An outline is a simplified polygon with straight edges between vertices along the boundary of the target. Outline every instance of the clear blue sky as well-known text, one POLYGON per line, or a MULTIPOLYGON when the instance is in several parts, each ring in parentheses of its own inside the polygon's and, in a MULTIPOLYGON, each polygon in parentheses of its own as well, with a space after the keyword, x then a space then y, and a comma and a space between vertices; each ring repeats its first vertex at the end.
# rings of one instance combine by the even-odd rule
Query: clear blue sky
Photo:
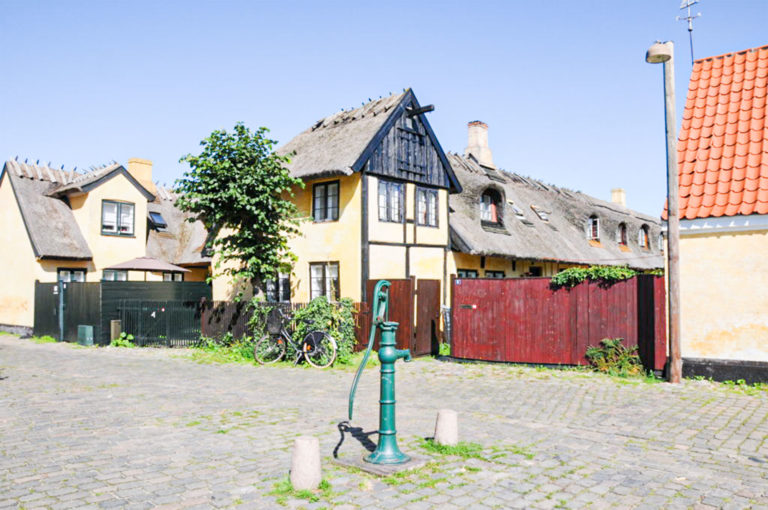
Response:
MULTIPOLYGON (((626 187, 629 207, 658 216, 665 197, 664 127, 661 66, 644 63, 644 52, 655 39, 676 41, 678 126, 691 69, 686 24, 674 20, 681 0, 400 2, 110 1, 0 1, 0 113, 0 158, 27 158, 70 168, 140 157, 154 160, 156 180, 170 184, 186 169, 178 160, 185 153, 198 151, 198 142, 216 128, 230 128, 238 121, 269 128, 282 144, 323 116, 411 86, 422 104, 437 106, 428 117, 445 150, 462 152, 466 145, 466 122, 477 119, 488 122, 490 143, 497 166, 609 200, 611 187, 626 187)), ((704 14, 694 24, 696 58, 768 45, 768 0, 703 0, 693 9, 704 14)))

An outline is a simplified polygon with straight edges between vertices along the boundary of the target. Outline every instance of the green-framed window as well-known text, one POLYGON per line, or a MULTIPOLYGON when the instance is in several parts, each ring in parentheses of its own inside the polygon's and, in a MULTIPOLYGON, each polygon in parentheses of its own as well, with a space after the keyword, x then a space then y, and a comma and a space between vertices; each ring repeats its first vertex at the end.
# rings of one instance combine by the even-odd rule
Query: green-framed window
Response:
POLYGON ((101 232, 104 235, 131 236, 135 236, 135 204, 131 203, 108 200, 102 200, 102 207, 101 232))

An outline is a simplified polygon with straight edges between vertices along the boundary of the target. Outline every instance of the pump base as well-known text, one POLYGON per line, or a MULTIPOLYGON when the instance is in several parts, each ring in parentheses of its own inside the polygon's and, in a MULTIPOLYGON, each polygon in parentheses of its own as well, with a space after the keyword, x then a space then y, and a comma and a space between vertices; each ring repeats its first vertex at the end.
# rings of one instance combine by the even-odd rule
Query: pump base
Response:
POLYGON ((334 459, 334 463, 341 466, 360 470, 376 476, 385 477, 401 472, 420 468, 427 464, 430 458, 412 455, 408 462, 397 464, 374 464, 366 461, 367 455, 362 455, 353 453, 349 453, 334 459))
POLYGON ((362 459, 370 464, 380 464, 395 465, 409 462, 412 459, 407 455, 399 451, 393 452, 381 452, 377 450, 362 459))

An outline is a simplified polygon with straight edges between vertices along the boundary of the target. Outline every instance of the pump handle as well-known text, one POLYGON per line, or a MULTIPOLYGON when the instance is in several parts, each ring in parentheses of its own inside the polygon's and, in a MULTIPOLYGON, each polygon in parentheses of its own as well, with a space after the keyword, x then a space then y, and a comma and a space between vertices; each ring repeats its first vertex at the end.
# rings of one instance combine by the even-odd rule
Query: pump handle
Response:
POLYGON ((382 322, 388 321, 388 294, 391 283, 386 280, 379 280, 375 286, 371 312, 373 319, 371 323, 371 327, 368 346, 354 378, 353 383, 350 390, 348 412, 349 420, 352 420, 353 414, 354 399, 358 383, 363 370, 366 365, 374 343, 377 327, 382 322))

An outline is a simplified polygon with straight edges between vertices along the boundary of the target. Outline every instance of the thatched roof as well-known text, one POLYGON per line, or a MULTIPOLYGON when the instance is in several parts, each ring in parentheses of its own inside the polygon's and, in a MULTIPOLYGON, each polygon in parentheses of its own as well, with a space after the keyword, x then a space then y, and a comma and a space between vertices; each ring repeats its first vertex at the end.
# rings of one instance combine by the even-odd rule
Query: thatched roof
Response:
POLYGON ((201 221, 190 222, 191 214, 183 212, 175 206, 177 196, 173 191, 157 186, 157 200, 148 204, 148 211, 160 213, 168 226, 162 231, 150 230, 147 242, 146 255, 168 261, 178 265, 208 265, 212 260, 205 250, 209 235, 201 221))
POLYGON ((122 174, 148 198, 148 210, 161 213, 168 225, 164 232, 149 230, 146 251, 147 255, 175 264, 194 265, 204 265, 210 263, 210 257, 205 255, 203 249, 208 235, 201 222, 187 222, 188 216, 174 206, 177 197, 173 192, 158 186, 156 196, 150 193, 127 172, 123 166, 116 163, 87 172, 74 172, 11 160, 4 164, 0 179, 5 178, 9 179, 18 202, 21 214, 36 256, 40 258, 85 260, 92 260, 92 254, 68 204, 63 198, 69 192, 85 192, 114 177, 122 174))
POLYGON ((371 101, 356 109, 340 112, 315 122, 310 128, 296 136, 286 144, 278 149, 278 153, 285 155, 292 154, 291 161, 287 166, 295 177, 306 179, 338 175, 349 175, 354 172, 361 156, 399 104, 409 94, 410 89, 402 93, 371 101))
POLYGON ((449 153, 448 158, 464 189, 462 193, 450 196, 450 224, 452 249, 465 253, 535 260, 591 264, 626 265, 638 269, 663 268, 663 258, 657 242, 662 227, 658 219, 633 211, 625 207, 577 192, 549 185, 514 173, 482 167, 474 158, 449 153), (480 218, 480 197, 487 188, 492 188, 501 194, 503 207, 503 224, 501 228, 482 226, 480 218), (596 246, 587 239, 585 227, 590 215, 596 215, 600 221, 600 246, 596 246), (650 246, 647 250, 638 246, 638 230, 644 225, 648 225, 650 246), (628 231, 628 245, 622 248, 617 241, 617 233, 620 223, 626 224, 628 231), (534 209, 538 207, 549 220, 544 221, 534 209), (522 211, 522 218, 515 213, 513 204, 522 211))

